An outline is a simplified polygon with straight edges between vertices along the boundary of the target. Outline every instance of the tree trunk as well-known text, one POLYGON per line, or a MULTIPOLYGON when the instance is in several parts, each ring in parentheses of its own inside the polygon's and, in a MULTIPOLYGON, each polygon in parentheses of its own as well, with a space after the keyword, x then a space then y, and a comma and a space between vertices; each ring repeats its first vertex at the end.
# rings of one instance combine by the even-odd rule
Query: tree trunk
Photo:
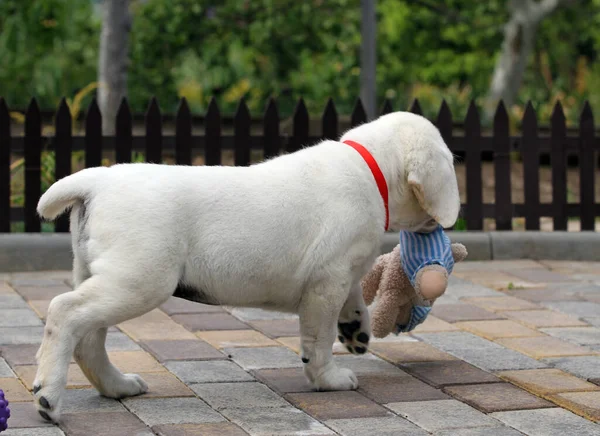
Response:
POLYGON ((129 10, 129 0, 103 0, 102 4, 103 18, 99 57, 98 78, 99 83, 98 98, 99 107, 103 117, 102 125, 103 135, 114 135, 116 116, 121 101, 127 94, 128 43, 131 26, 131 16, 129 10))
POLYGON ((562 4, 569 0, 543 0, 539 2, 532 0, 510 0, 508 4, 510 18, 504 29, 504 38, 501 54, 496 64, 491 83, 486 110, 489 117, 491 117, 499 100, 503 100, 507 108, 511 107, 514 103, 522 82, 529 58, 534 48, 535 38, 540 22, 562 4))

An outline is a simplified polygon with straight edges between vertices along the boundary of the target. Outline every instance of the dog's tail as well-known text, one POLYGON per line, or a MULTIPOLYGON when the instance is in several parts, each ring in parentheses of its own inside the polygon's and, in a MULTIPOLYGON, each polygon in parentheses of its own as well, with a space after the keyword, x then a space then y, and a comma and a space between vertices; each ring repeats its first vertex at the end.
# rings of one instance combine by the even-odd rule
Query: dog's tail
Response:
POLYGON ((81 202, 85 199, 91 197, 95 183, 104 173, 109 168, 103 167, 96 167, 83 170, 62 179, 53 184, 41 197, 38 203, 37 210, 38 214, 43 218, 47 220, 53 220, 76 203, 81 202))

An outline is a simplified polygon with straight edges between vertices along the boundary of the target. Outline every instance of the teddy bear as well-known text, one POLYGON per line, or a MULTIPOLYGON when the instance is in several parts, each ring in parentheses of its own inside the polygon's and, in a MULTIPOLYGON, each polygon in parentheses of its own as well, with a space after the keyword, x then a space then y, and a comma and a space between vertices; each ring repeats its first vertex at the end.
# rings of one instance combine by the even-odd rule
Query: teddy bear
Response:
POLYGON ((464 260, 468 254, 464 245, 451 242, 441 226, 437 225, 433 231, 428 233, 400 231, 400 242, 391 252, 378 257, 373 268, 361 281, 364 299, 367 306, 374 305, 370 307, 372 332, 375 337, 382 338, 391 333, 397 334, 410 331, 425 320, 435 300, 445 293, 449 278, 455 263, 464 260))

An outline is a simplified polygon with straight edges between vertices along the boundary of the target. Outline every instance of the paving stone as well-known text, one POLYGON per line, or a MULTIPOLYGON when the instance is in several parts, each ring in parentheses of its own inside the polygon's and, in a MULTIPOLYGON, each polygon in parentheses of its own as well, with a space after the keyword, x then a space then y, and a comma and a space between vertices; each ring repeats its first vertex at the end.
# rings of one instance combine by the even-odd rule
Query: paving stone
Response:
POLYGON ((546 283, 571 282, 573 279, 567 275, 562 274, 552 271, 546 269, 536 268, 534 269, 514 269, 510 271, 510 274, 518 277, 529 282, 546 283))
POLYGON ((164 304, 160 306, 160 309, 169 315, 193 313, 213 313, 224 312, 224 309, 220 306, 214 305, 207 305, 199 303, 191 302, 190 301, 174 297, 170 297, 164 304))
POLYGON ((558 435, 581 436, 596 436, 600 435, 600 426, 593 423, 568 411, 558 408, 550 409, 526 410, 520 411, 498 412, 491 415, 493 417, 518 430, 529 436, 554 436, 558 435))
POLYGON ((253 381, 253 377, 231 361, 219 360, 214 361, 170 361, 165 363, 165 366, 181 380, 186 383, 205 383, 226 382, 249 381, 253 381))
POLYGON ((298 319, 298 315, 294 314, 267 310, 255 308, 235 308, 231 310, 231 314, 243 321, 247 322, 251 321, 264 320, 287 319, 298 319))
POLYGON ((572 392, 556 394, 551 397, 552 401, 563 407, 568 409, 577 414, 585 417, 596 422, 600 422, 600 391, 596 391, 592 392, 572 392))
POLYGON ((144 351, 115 351, 113 352, 108 352, 109 358, 113 365, 120 369, 123 373, 138 373, 151 372, 164 371, 164 367, 160 364, 149 354, 144 351))
POLYGON ((354 419, 344 419, 328 420, 325 423, 339 434, 343 436, 370 436, 374 435, 381 436, 427 436, 429 433, 418 427, 407 420, 397 416, 391 416, 387 417, 362 418, 354 419))
POLYGON ((525 369, 542 368, 548 365, 537 361, 524 355, 468 333, 460 332, 450 332, 448 333, 435 333, 418 335, 418 337, 433 345, 433 346, 456 356, 475 366, 488 371, 494 371, 514 369, 525 369))
POLYGON ((580 391, 599 390, 598 387, 581 379, 557 369, 550 369, 527 370, 517 371, 508 371, 499 373, 500 377, 510 382, 536 394, 543 396, 548 394, 569 391, 580 391))
POLYGON ((195 396, 193 392, 183 383, 179 379, 169 372, 164 371, 157 373, 145 373, 142 375, 149 388, 145 394, 139 396, 138 398, 151 398, 174 397, 188 397, 195 396))
POLYGON ((14 289, 8 284, 2 276, 0 276, 0 295, 5 295, 18 296, 18 295, 14 289))
POLYGON ((489 340, 505 337, 523 337, 542 336, 542 334, 536 330, 531 329, 511 320, 490 320, 488 321, 476 321, 460 322, 453 324, 456 326, 489 340))
POLYGON ((128 412, 104 412, 102 413, 86 413, 64 414, 61 418, 61 425, 68 436, 86 436, 98 434, 98 429, 102 429, 102 433, 113 436, 154 436, 153 432, 142 422, 135 416, 128 412))
POLYGON ((36 428, 10 428, 6 430, 3 436, 64 436, 64 432, 57 427, 38 427, 36 428))
POLYGON ((537 359, 551 357, 573 356, 580 355, 589 355, 595 353, 590 349, 566 342, 556 338, 545 336, 540 337, 524 338, 501 338, 496 340, 497 343, 525 354, 537 359))
POLYGON ((315 390, 305 376, 302 368, 284 368, 282 369, 266 369, 254 371, 253 373, 258 380, 267 385, 273 390, 280 394, 300 392, 311 392, 315 390))
POLYGON ((600 328, 594 327, 567 327, 563 328, 554 328, 542 329, 543 332, 554 337, 580 345, 593 345, 600 344, 600 328))
POLYGON ((141 351, 140 346, 136 342, 132 340, 126 335, 120 332, 107 332, 106 347, 107 351, 141 351))
MULTIPOLYGON (((22 365, 32 365, 36 364, 35 356, 39 348, 39 344, 25 344, 21 345, 0 345, 0 354, 11 366, 22 365)), ((2 367, 1 362, 0 367, 2 367)))
POLYGON ((295 353, 284 347, 257 347, 253 348, 229 348, 222 350, 227 354, 237 363, 243 368, 247 370, 271 368, 282 368, 301 367, 302 363, 300 357, 295 353))
POLYGON ((285 396, 288 401, 297 407, 307 412, 308 414, 321 421, 333 419, 361 418, 368 417, 388 416, 388 412, 385 408, 381 406, 355 391, 339 391, 335 392, 292 393, 285 396))
POLYGON ((10 404, 9 407, 11 411, 11 416, 8 422, 10 428, 21 428, 44 427, 52 427, 53 425, 41 418, 37 411, 31 402, 11 402, 10 397, 9 400, 10 404))
POLYGON ((65 286, 65 280, 67 276, 63 273, 57 273, 58 277, 51 277, 51 275, 46 272, 37 272, 37 274, 31 274, 15 273, 10 280, 9 283, 13 288, 18 289, 25 287, 42 287, 65 286))
POLYGON ((442 391, 434 388, 413 377, 404 375, 387 375, 371 374, 373 375, 359 376, 359 392, 378 403, 385 403, 409 401, 414 401, 435 400, 449 398, 442 391))
POLYGON ((586 301, 565 301, 557 302, 551 301, 549 302, 545 302, 544 305, 555 310, 578 318, 593 317, 600 315, 600 304, 586 301))
POLYGON ((250 323, 252 327, 260 331, 267 336, 271 338, 283 337, 298 336, 300 335, 299 320, 295 319, 284 319, 282 320, 273 320, 251 321, 250 323))
POLYGON ((587 326, 587 324, 574 317, 551 310, 524 310, 522 311, 514 311, 504 312, 503 314, 524 324, 532 328, 555 327, 587 326))
POLYGON ((13 377, 7 378, 0 378, 0 387, 4 392, 6 397, 11 404, 15 402, 22 402, 33 401, 33 397, 30 393, 18 379, 13 377))
POLYGON ((234 408, 223 410, 223 414, 229 419, 241 427, 252 436, 318 436, 333 435, 334 433, 323 425, 306 414, 299 410, 291 407, 238 409, 234 408))
POLYGON ((0 293, 0 314, 6 309, 28 309, 29 307, 27 303, 23 299, 23 298, 16 294, 9 294, 7 295, 0 293))
POLYGON ((536 409, 547 407, 555 407, 552 403, 531 394, 508 383, 494 383, 492 384, 479 384, 473 385, 451 386, 444 388, 444 391, 461 401, 485 413, 513 410, 536 409))
POLYGON ((248 434, 236 425, 228 422, 219 422, 217 423, 195 424, 165 424, 152 427, 157 436, 247 436, 248 434))
POLYGON ((220 331, 227 330, 239 330, 250 329, 250 327, 233 316, 228 313, 224 312, 222 313, 188 314, 177 314, 172 316, 172 319, 176 322, 182 325, 187 329, 194 332, 199 331, 211 331, 216 330, 220 331))
POLYGON ((575 375, 584 379, 589 379, 600 378, 600 356, 582 356, 580 357, 574 357, 554 358, 544 359, 544 361, 552 366, 575 375))
POLYGON ((148 425, 152 426, 162 424, 206 423, 211 422, 218 422, 226 420, 219 413, 209 407, 202 401, 196 398, 164 398, 146 399, 133 397, 133 398, 123 400, 126 407, 148 425))
POLYGON ((574 292, 557 288, 551 289, 547 288, 541 289, 515 290, 507 292, 508 294, 531 302, 540 303, 550 301, 581 301, 583 298, 574 292))
POLYGON ((438 332, 451 331, 455 331, 460 330, 455 326, 432 315, 429 315, 424 322, 416 327, 413 332, 417 333, 438 332))
POLYGON ((498 421, 480 412, 468 405, 452 399, 447 400, 439 400, 416 402, 410 402, 390 403, 385 406, 421 427, 430 432, 455 428, 461 428, 499 426, 498 421))
POLYGON ((472 428, 458 429, 444 430, 434 433, 435 436, 523 436, 523 433, 509 427, 505 426, 500 426, 498 427, 488 427, 472 428))
POLYGON ((593 326, 600 327, 600 317, 588 317, 582 319, 587 323, 591 324, 593 326))
MULTIPOLYGON (((455 296, 458 298, 477 297, 496 296, 500 296, 503 294, 480 284, 477 284, 467 280, 461 279, 454 274, 449 277, 447 289, 445 294, 455 296)), ((485 273, 489 274, 489 271, 485 273)))
POLYGON ((382 375, 384 374, 389 375, 407 376, 406 373, 390 363, 371 354, 355 355, 348 354, 346 355, 335 355, 334 360, 340 367, 352 370, 356 376, 373 374, 382 375))
POLYGON ((463 303, 457 303, 455 304, 435 304, 432 309, 431 313, 437 317, 445 321, 450 322, 483 320, 504 319, 505 317, 486 310, 471 304, 463 303))
MULTIPOLYGON (((77 364, 71 363, 69 366, 67 380, 67 388, 85 388, 92 387, 90 383, 82 372, 77 364)), ((22 366, 16 366, 13 368, 18 376, 29 390, 32 390, 33 381, 34 381, 37 370, 37 365, 24 365, 22 366)))
POLYGON ((506 296, 494 297, 481 297, 464 299, 465 302, 472 304, 490 311, 499 312, 517 310, 532 310, 541 309, 542 307, 523 299, 505 295, 506 296))
POLYGON ((139 317, 125 322, 118 325, 119 329, 126 333, 136 341, 149 340, 174 340, 195 339, 194 334, 172 320, 162 311, 156 309, 139 317))
POLYGON ((395 364, 401 363, 434 361, 451 360, 457 360, 454 356, 439 350, 424 342, 405 342, 401 343, 379 344, 371 344, 369 348, 371 352, 386 360, 395 364))
POLYGON ((16 286, 18 293, 23 297, 28 300, 51 300, 55 297, 61 294, 72 291, 72 289, 68 286, 63 283, 58 283, 57 285, 51 286, 16 286))
POLYGON ((44 327, 0 327, 0 345, 34 344, 41 344, 44 327))
POLYGON ((7 363, 1 356, 0 358, 0 378, 11 378, 15 377, 15 375, 8 364, 7 363))
MULTIPOLYGON (((371 345, 376 343, 379 344, 401 343, 410 342, 419 342, 416 338, 412 337, 411 334, 403 333, 398 335, 390 334, 383 338, 379 338, 371 337, 369 344, 371 345)), ((460 330, 452 326, 454 325, 444 322, 446 321, 437 320, 448 325, 452 327, 451 331, 455 331, 460 330)), ((428 315, 427 320, 428 320, 432 317, 428 315)))
POLYGON ((121 403, 117 400, 101 396, 96 389, 66 389, 64 396, 62 413, 67 414, 73 413, 108 412, 125 412, 126 410, 121 403))
POLYGON ((233 347, 256 347, 277 346, 276 342, 259 332, 252 330, 226 330, 224 331, 208 331, 196 332, 197 336, 218 349, 233 347))
POLYGON ((48 310, 51 300, 29 300, 28 303, 29 307, 31 307, 37 316, 45 322, 47 318, 47 314, 48 310))
POLYGON ((283 407, 289 404, 263 384, 256 382, 246 382, 242 383, 216 383, 194 384, 190 386, 194 392, 211 406, 217 410, 229 408, 247 408, 255 409, 273 407, 283 407))
POLYGON ((436 361, 434 362, 429 362, 411 363, 402 365, 403 369, 422 380, 431 385, 438 388, 449 385, 462 384, 489 383, 501 382, 496 376, 473 366, 463 361, 436 361))
POLYGON ((36 314, 30 309, 8 309, 6 310, 0 310, 0 327, 13 327, 36 326, 42 326, 43 324, 36 314))
POLYGON ((225 355, 207 343, 199 339, 192 340, 170 340, 148 341, 143 341, 142 344, 155 358, 161 362, 169 361, 188 360, 199 360, 226 359, 225 355))

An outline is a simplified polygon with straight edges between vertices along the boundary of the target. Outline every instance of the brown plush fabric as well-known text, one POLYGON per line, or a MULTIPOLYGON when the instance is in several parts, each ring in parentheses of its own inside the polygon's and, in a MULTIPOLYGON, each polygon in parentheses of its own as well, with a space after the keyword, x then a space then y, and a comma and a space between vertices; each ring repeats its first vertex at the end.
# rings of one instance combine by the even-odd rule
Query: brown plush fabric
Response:
MULTIPOLYGON (((436 299, 444 293, 446 288, 448 275, 446 269, 438 265, 433 265, 423 268, 417 275, 417 291, 411 284, 402 267, 400 259, 399 244, 392 252, 378 257, 373 268, 361 281, 365 304, 370 305, 375 301, 375 306, 371 313, 371 324, 373 335, 378 338, 383 338, 393 331, 396 324, 404 325, 408 322, 413 305, 432 305, 436 299), (442 275, 444 285, 442 290, 426 290, 420 289, 420 278, 425 271, 434 271, 442 275), (436 298, 424 299, 422 295, 423 290, 426 295, 434 295, 436 298)), ((454 243, 452 247, 454 262, 459 262, 465 259, 467 255, 467 250, 463 245, 454 243)))

